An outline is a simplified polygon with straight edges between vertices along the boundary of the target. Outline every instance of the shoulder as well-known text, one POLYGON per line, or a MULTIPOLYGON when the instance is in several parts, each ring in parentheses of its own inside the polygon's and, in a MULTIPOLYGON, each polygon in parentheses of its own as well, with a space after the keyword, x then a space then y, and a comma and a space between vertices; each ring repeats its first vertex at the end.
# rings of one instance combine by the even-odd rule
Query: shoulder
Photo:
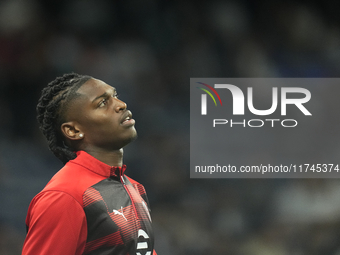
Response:
POLYGON ((39 199, 46 196, 54 196, 59 197, 57 196, 67 197, 67 195, 76 199, 80 201, 78 198, 77 193, 81 192, 82 188, 79 184, 77 180, 81 174, 78 168, 71 165, 67 164, 56 173, 47 184, 43 190, 34 198, 39 199))
POLYGON ((73 198, 80 204, 82 204, 83 196, 84 192, 91 186, 102 180, 104 177, 96 174, 84 167, 74 163, 69 162, 55 174, 47 184, 43 190, 36 196, 38 198, 47 194, 57 196, 61 196, 66 197, 66 195, 73 198))
POLYGON ((68 215, 76 213, 78 215, 83 212, 82 206, 76 199, 69 194, 65 192, 61 191, 42 191, 34 197, 30 204, 26 220, 26 225, 32 225, 36 220, 41 218, 51 220, 56 219, 66 214, 68 215))
POLYGON ((35 196, 31 202, 30 206, 31 208, 35 207, 50 208, 56 207, 57 208, 61 205, 63 206, 72 204, 76 206, 77 206, 77 204, 81 207, 82 207, 81 203, 78 202, 72 195, 72 194, 62 191, 58 190, 44 190, 39 193, 35 196))

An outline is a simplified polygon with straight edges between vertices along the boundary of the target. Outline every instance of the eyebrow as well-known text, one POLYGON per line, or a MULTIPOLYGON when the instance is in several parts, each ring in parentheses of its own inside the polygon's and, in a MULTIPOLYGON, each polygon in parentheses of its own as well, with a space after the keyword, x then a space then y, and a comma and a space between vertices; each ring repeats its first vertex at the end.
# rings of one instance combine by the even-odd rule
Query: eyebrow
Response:
MULTIPOLYGON (((105 92, 101 95, 98 96, 93 100, 92 101, 93 104, 97 99, 102 98, 108 97, 108 95, 109 95, 107 91, 105 92)), ((114 87, 110 88, 114 91, 112 92, 116 92, 116 89, 114 87)))

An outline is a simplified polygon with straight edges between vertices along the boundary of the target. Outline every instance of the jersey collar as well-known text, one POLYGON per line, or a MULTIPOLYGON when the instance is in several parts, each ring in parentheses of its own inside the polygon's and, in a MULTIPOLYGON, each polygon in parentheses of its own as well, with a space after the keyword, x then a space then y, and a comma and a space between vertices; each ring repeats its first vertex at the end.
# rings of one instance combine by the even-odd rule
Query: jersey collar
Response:
POLYGON ((75 159, 69 161, 69 163, 72 163, 80 165, 89 170, 103 176, 107 177, 114 176, 119 176, 117 177, 124 175, 124 173, 126 169, 126 165, 121 166, 123 167, 115 166, 111 166, 104 163, 95 158, 86 152, 84 151, 80 151, 76 152, 77 156, 75 159))

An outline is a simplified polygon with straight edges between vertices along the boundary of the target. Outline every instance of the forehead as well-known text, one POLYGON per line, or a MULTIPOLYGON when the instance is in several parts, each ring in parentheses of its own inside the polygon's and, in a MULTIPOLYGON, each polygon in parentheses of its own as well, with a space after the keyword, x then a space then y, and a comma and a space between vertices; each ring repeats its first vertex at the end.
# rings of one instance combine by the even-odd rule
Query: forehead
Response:
POLYGON ((100 80, 93 78, 91 78, 86 82, 77 90, 77 94, 79 94, 83 97, 87 98, 91 100, 95 99, 95 98, 104 93, 112 91, 112 89, 115 90, 113 87, 100 80))

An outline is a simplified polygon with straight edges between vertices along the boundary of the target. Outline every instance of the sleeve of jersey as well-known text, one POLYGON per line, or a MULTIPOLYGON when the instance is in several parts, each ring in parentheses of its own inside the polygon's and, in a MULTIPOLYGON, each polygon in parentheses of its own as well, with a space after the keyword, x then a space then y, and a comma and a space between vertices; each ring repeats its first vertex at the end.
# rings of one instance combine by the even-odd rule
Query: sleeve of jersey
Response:
POLYGON ((87 233, 86 217, 82 207, 73 197, 66 193, 57 191, 49 191, 38 195, 32 202, 26 219, 26 223, 28 230, 26 238, 24 243, 22 255, 48 255, 52 254, 75 255, 82 254, 85 246, 87 233))

